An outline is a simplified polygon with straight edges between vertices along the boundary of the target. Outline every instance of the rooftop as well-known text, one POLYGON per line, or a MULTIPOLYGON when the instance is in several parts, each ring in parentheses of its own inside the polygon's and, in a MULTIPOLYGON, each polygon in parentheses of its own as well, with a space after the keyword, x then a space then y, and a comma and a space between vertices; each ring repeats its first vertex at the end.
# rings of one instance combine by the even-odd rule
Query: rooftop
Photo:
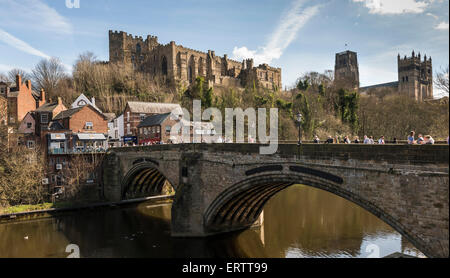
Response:
POLYGON ((161 124, 172 114, 170 113, 166 113, 164 114, 159 114, 150 116, 145 118, 138 126, 138 128, 143 127, 156 126, 161 124))
POLYGON ((181 107, 179 104, 167 103, 161 103, 139 102, 128 102, 128 108, 129 106, 131 112, 133 113, 154 114, 161 114, 173 112, 173 113, 178 115, 183 114, 181 107))

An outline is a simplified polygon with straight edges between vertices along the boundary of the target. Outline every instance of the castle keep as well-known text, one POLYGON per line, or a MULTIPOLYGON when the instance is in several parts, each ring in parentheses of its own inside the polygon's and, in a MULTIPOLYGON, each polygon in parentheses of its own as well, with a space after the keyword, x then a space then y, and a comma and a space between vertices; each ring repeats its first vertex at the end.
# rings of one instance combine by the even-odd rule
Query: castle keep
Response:
POLYGON ((413 50, 411 57, 404 56, 404 58, 401 58, 399 53, 397 60, 398 64, 398 81, 380 84, 364 87, 359 87, 359 69, 356 52, 348 51, 336 54, 335 75, 335 81, 344 87, 356 90, 359 88, 360 93, 377 92, 388 89, 411 97, 419 101, 421 101, 433 98, 433 82, 432 59, 425 55, 423 61, 420 52, 417 56, 413 50))
POLYGON ((141 37, 134 37, 124 32, 109 31, 109 45, 110 63, 122 64, 138 71, 146 73, 154 77, 161 76, 171 80, 186 84, 190 84, 194 82, 196 77, 201 76, 212 86, 220 85, 240 87, 238 86, 252 85, 254 80, 259 87, 279 90, 282 88, 281 77, 281 69, 271 67, 267 64, 263 64, 256 67, 254 65, 253 59, 248 59, 240 62, 229 59, 226 54, 222 57, 216 56, 214 51, 203 52, 187 48, 176 44, 173 40, 168 44, 160 44, 156 36, 148 36, 145 40, 141 37))

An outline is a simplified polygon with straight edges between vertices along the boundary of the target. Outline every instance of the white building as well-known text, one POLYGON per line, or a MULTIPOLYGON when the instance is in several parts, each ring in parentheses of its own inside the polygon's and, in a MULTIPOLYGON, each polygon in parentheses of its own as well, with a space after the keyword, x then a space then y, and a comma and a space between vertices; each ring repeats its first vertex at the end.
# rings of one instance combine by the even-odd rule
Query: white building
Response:
POLYGON ((82 94, 72 103, 71 107, 72 109, 82 107, 89 104, 90 105, 96 109, 101 113, 103 112, 96 106, 95 100, 94 96, 90 101, 84 94, 82 94))
POLYGON ((123 145, 124 127, 124 118, 123 114, 119 116, 108 122, 108 136, 109 138, 110 146, 119 147, 123 145))

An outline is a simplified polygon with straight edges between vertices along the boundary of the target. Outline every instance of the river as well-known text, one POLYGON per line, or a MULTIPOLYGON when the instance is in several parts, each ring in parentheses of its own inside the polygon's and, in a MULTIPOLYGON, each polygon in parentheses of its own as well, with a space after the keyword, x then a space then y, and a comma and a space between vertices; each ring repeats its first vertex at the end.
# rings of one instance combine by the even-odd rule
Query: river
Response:
POLYGON ((383 257, 396 252, 417 256, 424 256, 417 249, 389 226, 363 209, 339 197, 324 191, 305 186, 297 185, 289 188, 273 197, 264 208, 264 224, 259 228, 254 228, 241 232, 203 239, 191 239, 171 238, 170 231, 171 202, 149 202, 126 208, 91 211, 45 219, 4 224, 0 224, 0 257, 53 258, 67 257, 66 248, 69 244, 76 244, 79 248, 81 257, 108 258, 142 257, 149 258, 184 258, 188 257, 201 258, 217 257, 222 258, 272 258, 335 257, 339 258, 356 257, 383 257))

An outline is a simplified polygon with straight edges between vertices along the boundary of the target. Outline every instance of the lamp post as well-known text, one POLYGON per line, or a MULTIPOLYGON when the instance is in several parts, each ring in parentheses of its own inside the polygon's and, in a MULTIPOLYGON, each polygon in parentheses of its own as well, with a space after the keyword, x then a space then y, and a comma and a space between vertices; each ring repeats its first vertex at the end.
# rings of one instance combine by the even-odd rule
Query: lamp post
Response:
POLYGON ((303 117, 301 113, 298 113, 296 116, 296 120, 298 124, 298 145, 302 145, 301 134, 301 129, 302 117, 303 117))

